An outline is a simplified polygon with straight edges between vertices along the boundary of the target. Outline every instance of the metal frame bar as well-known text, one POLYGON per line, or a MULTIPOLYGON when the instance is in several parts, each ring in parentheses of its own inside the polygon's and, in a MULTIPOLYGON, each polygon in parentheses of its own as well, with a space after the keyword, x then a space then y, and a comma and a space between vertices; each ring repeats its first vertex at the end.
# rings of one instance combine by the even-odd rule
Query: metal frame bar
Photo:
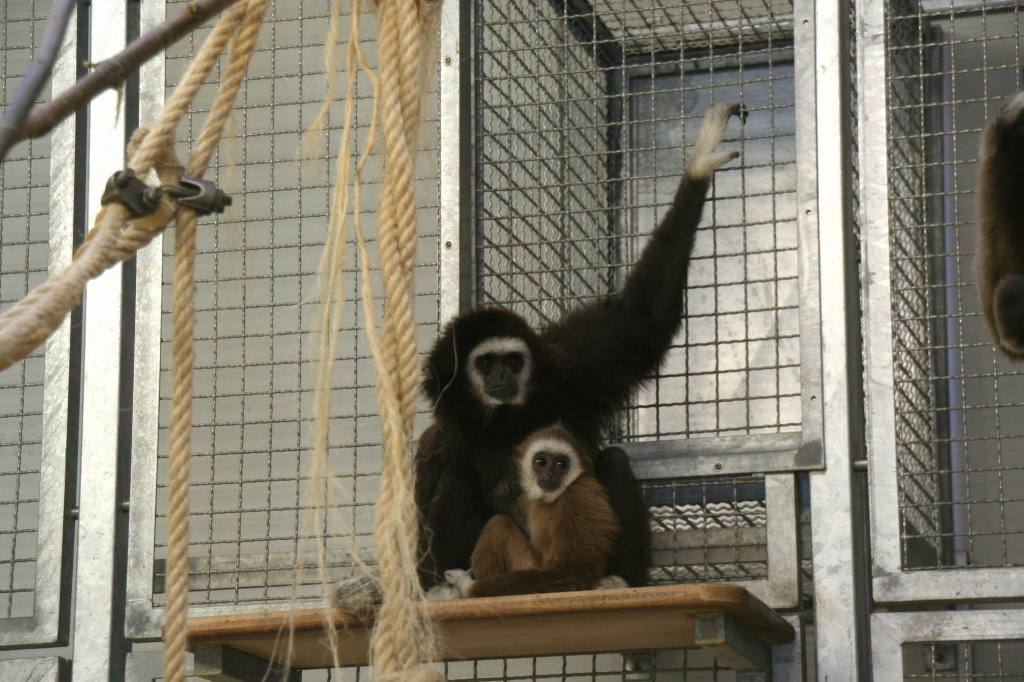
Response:
MULTIPOLYGON (((163 235, 159 235, 136 256, 136 301, 131 476, 128 566, 125 636, 130 639, 159 639, 164 611, 153 608, 153 578, 159 414, 163 248, 163 235)), ((142 66, 139 73, 139 121, 153 120, 164 104, 165 64, 164 59, 152 59, 142 66)), ((140 32, 144 33, 164 20, 166 13, 165 0, 142 0, 140 11, 140 32)))
MULTIPOLYGON (((0 648, 59 643, 67 637, 67 604, 70 597, 70 584, 62 584, 62 566, 70 557, 64 557, 66 512, 65 501, 68 440, 71 338, 70 315, 45 343, 42 431, 37 537, 36 580, 32 617, 0 620, 0 648)), ((64 271, 71 264, 73 250, 76 159, 75 121, 73 117, 58 125, 50 135, 49 248, 48 274, 54 275, 64 271)), ((72 15, 51 78, 51 91, 59 92, 74 84, 77 70, 77 8, 72 15)))
POLYGON ((797 609, 801 603, 801 588, 798 537, 798 522, 795 475, 790 474, 765 475, 765 496, 767 511, 767 532, 768 578, 764 581, 744 581, 740 583, 773 609, 797 609))
MULTIPOLYGON (((666 478, 678 476, 707 476, 783 472, 818 469, 822 466, 819 431, 801 431, 775 434, 764 434, 715 438, 686 439, 617 444, 630 456, 635 473, 642 478, 666 478)), ((814 336, 813 332, 808 328, 808 336, 814 336)))
POLYGON ((889 233, 889 197, 887 97, 886 17, 884 0, 863 0, 858 9, 858 35, 859 105, 860 195, 873 197, 871 201, 862 202, 863 256, 865 275, 864 306, 864 326, 872 332, 865 335, 865 371, 870 390, 866 392, 867 445, 870 453, 871 533, 873 572, 876 576, 900 573, 902 569, 900 545, 894 383, 892 344, 891 278, 889 233))
POLYGON ((874 613, 871 618, 873 678, 875 682, 902 682, 904 678, 902 647, 905 643, 922 642, 1010 640, 1020 640, 1024 631, 1024 610, 977 610, 973 611, 948 611, 885 613, 874 613))
POLYGON ((461 94, 464 69, 468 70, 473 58, 468 45, 460 40, 463 14, 469 14, 468 3, 448 3, 442 5, 440 21, 439 136, 439 177, 440 253, 439 320, 443 322, 456 316, 462 308, 462 294, 463 263, 471 252, 471 248, 463 248, 462 205, 463 150, 461 145, 463 108, 471 105, 463 102, 461 94))
MULTIPOLYGON (((767 578, 731 581, 735 584, 743 586, 769 606, 775 609, 789 610, 798 608, 801 604, 801 594, 796 493, 796 479, 795 474, 767 474, 764 479, 764 495, 766 509, 767 578)), ((667 478, 685 479, 692 476, 690 472, 678 471, 667 478)))
MULTIPOLYGON (((110 349, 120 347, 121 327, 122 267, 117 264, 89 283, 85 295, 83 380, 82 405, 96 407, 83 417, 74 640, 75 648, 74 673, 82 679, 107 679, 117 664, 112 662, 113 648, 112 617, 115 562, 115 522, 119 509, 117 493, 118 410, 111 408, 118 404, 121 357, 110 349)), ((99 209, 99 198, 108 177, 123 166, 124 130, 124 107, 118 92, 106 91, 91 102, 89 109, 88 140, 87 215, 91 221, 99 209)), ((123 49, 126 39, 127 12, 124 3, 113 1, 92 3, 89 28, 90 60, 99 62, 123 49)))
MULTIPOLYGON (((35 658, 15 659, 0 661, 0 679, 15 680, 29 680, 33 682, 66 682, 71 679, 70 670, 70 664, 67 659, 58 657, 47 657, 43 658, 35 658)), ((74 19, 72 19, 72 26, 74 26, 74 19)))
MULTIPOLYGON (((782 617, 794 628, 795 634, 792 642, 782 645, 776 645, 772 647, 772 674, 771 679, 775 682, 804 682, 807 678, 805 667, 805 632, 803 620, 801 614, 790 614, 782 617)), ((738 677, 738 682, 742 682, 738 677)))
POLYGON ((864 289, 864 327, 872 332, 865 335, 865 371, 870 390, 866 392, 866 429, 870 464, 872 586, 874 599, 881 603, 996 600, 1019 597, 1024 569, 1015 567, 980 569, 968 567, 904 571, 900 539, 899 464, 897 456, 891 289, 888 143, 888 108, 885 0, 863 0, 858 9, 859 110, 860 194, 873 200, 862 202, 864 289))
MULTIPOLYGON (((974 568, 902 571, 885 575, 874 575, 872 582, 873 601, 882 604, 897 604, 903 602, 933 603, 999 601, 1020 600, 1023 569, 1015 567, 1001 568, 974 568)), ((1024 638, 1024 624, 1019 634, 1024 638)))
POLYGON ((737 671, 768 671, 771 666, 771 647, 750 635, 728 615, 718 613, 694 615, 694 640, 696 644, 713 655, 722 665, 737 671))
POLYGON ((850 245, 848 149, 850 145, 847 123, 850 119, 846 78, 848 71, 845 37, 847 24, 847 3, 836 1, 811 3, 798 2, 797 80, 814 91, 798 98, 798 136, 812 134, 816 144, 816 164, 805 163, 801 175, 816 167, 816 201, 801 205, 801 213, 809 220, 817 217, 820 260, 820 327, 823 391, 820 402, 823 411, 822 442, 827 469, 809 473, 813 524, 811 531, 815 602, 815 637, 818 678, 834 680, 859 680, 867 663, 867 600, 860 570, 861 532, 854 512, 858 503, 853 463, 862 444, 855 423, 859 415, 859 320, 856 316, 855 275, 850 245))

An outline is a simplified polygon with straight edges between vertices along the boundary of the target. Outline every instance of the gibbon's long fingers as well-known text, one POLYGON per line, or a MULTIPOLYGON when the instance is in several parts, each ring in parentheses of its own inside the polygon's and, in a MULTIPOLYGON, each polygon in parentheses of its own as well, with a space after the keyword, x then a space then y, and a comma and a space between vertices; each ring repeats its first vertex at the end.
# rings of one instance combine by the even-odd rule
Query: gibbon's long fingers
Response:
POLYGON ((739 156, 737 151, 724 151, 716 153, 715 149, 724 139, 727 127, 728 119, 741 111, 741 103, 730 104, 716 104, 709 108, 703 119, 694 148, 693 159, 687 168, 686 173, 694 178, 709 179, 718 168, 728 161, 739 156))
POLYGON ((1007 353, 1015 357, 1024 357, 1024 276, 1018 275, 1009 275, 1001 280, 996 289, 994 310, 999 336, 999 341, 1007 353))

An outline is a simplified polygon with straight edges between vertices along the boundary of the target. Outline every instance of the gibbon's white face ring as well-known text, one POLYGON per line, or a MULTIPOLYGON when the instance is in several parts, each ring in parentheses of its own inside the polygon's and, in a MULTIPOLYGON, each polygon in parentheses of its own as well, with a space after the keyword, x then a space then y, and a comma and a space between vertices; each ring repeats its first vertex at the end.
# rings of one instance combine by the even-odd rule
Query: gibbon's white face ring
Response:
POLYGON ((473 391, 479 401, 488 407, 497 407, 503 405, 521 405, 525 403, 532 374, 532 355, 527 345, 523 339, 514 337, 494 337, 485 340, 476 346, 468 356, 468 374, 473 391), (513 399, 504 401, 493 398, 486 392, 483 379, 476 367, 476 361, 480 356, 490 354, 503 355, 519 352, 523 358, 523 367, 518 374, 519 390, 513 399))
POLYGON ((532 442, 522 454, 519 464, 520 484, 528 499, 539 500, 550 504, 557 500, 567 487, 578 478, 582 471, 578 453, 567 441, 556 438, 541 438, 532 442), (570 462, 569 468, 563 478, 562 484, 557 491, 544 491, 538 484, 532 468, 533 459, 540 451, 566 455, 570 462))

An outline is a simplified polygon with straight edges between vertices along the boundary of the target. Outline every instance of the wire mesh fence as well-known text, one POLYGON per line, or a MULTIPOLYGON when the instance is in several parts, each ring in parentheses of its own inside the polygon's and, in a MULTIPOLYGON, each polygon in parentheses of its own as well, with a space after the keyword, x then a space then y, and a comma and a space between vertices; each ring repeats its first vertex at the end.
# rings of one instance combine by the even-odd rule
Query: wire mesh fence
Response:
POLYGON ((1021 658, 1024 653, 1024 641, 1003 640, 988 641, 929 642, 908 644, 903 646, 904 669, 904 680, 957 680, 961 682, 971 682, 975 680, 993 680, 1008 681, 1024 679, 1024 663, 1021 658))
MULTIPOLYGON (((792 4, 781 2, 656 2, 477 2, 475 17, 476 74, 473 112, 475 187, 475 301, 511 307, 537 326, 550 322, 574 306, 616 291, 671 201, 704 112, 712 103, 742 100, 750 113, 744 125, 731 124, 726 146, 740 151, 743 157, 717 173, 691 263, 682 328, 659 375, 637 397, 614 436, 632 441, 799 431, 801 425, 797 225, 795 211, 796 168, 792 4)), ((767 519, 763 476, 644 481, 644 491, 651 509, 655 551, 654 583, 767 578, 767 519)), ((606 674, 579 657, 500 662, 496 676, 473 669, 474 679, 569 679, 576 661, 588 679, 735 679, 693 653, 672 652, 647 659, 615 658, 606 674)))
MULTIPOLYGON (((341 102, 334 104, 324 133, 314 141, 315 164, 296 159, 302 136, 319 109, 326 89, 322 48, 328 24, 327 4, 310 1, 274 4, 253 58, 234 118, 209 175, 236 198, 226 215, 205 220, 198 233, 194 391, 191 479, 191 599, 194 604, 236 604, 291 598, 296 563, 315 567, 317 548, 299 538, 314 531, 307 524, 313 409, 313 333, 320 309, 317 271, 325 238, 330 189, 336 172, 327 150, 337 149, 343 119, 341 102)), ((363 328, 367 323, 358 299, 361 281, 354 244, 348 244, 344 266, 344 315, 334 363, 329 442, 329 464, 340 481, 342 505, 332 509, 325 530, 328 564, 334 578, 351 569, 350 546, 360 560, 373 562, 372 509, 379 487, 381 433, 376 404, 375 376, 363 328)), ((422 340, 437 334, 437 156, 436 113, 427 114, 417 172, 417 205, 420 221, 415 312, 422 340)), ((165 550, 166 466, 170 388, 170 282, 174 245, 169 237, 165 242, 164 316, 155 590, 162 593, 165 550)), ((362 180, 362 223, 372 249, 381 172, 380 159, 373 157, 362 180)), ((363 75, 357 85, 353 146, 365 144, 372 118, 372 87, 363 75)), ((167 51, 167 88, 173 88, 204 37, 198 34, 167 51)), ((181 154, 205 116, 212 85, 181 131, 181 154)), ((374 14, 361 16, 362 48, 375 64, 374 14)), ((320 593, 317 571, 309 571, 300 594, 320 593)), ((436 112, 436 98, 431 92, 425 111, 436 112)), ((350 17, 344 16, 340 32, 347 34, 350 17)))
POLYGON ((1024 470, 1017 456, 1024 434, 1024 374, 993 351, 982 320, 973 270, 979 134, 1004 100, 1021 89, 1022 18, 1016 3, 902 2, 887 3, 889 76, 890 198, 894 378, 903 558, 906 568, 987 567, 1024 565, 1024 499, 1019 492, 1024 470))
POLYGON ((478 68, 476 116, 477 217, 477 301, 511 306, 538 324, 549 321, 574 304, 615 291, 671 200, 702 114, 714 102, 742 100, 750 113, 745 125, 727 138, 744 156, 718 173, 691 267, 683 328, 657 380, 638 399, 625 435, 634 439, 774 433, 800 429, 799 316, 795 200, 795 127, 791 4, 751 2, 689 3, 680 2, 511 5, 481 2, 477 22, 478 68))
MULTIPOLYGON (((0 375, 0 619, 32 616, 35 596, 40 475, 43 427, 44 360, 42 347, 0 375)), ((46 279, 49 259, 50 159, 49 137, 16 145, 0 166, 0 311, 4 311, 46 279)), ((5 110, 33 57, 33 49, 41 37, 50 9, 49 2, 4 3, 0 8, 0 106, 5 110)), ((48 98, 48 88, 40 96, 48 98)))

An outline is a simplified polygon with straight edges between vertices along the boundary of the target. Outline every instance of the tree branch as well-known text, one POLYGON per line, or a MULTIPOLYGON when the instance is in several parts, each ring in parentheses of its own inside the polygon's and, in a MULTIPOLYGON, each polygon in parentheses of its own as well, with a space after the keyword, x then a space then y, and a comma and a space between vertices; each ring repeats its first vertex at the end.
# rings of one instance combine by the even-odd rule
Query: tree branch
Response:
POLYGON ((23 137, 19 133, 33 104, 50 76, 66 32, 69 21, 77 0, 55 0, 41 43, 25 73, 12 101, 8 107, 0 124, 0 162, 6 157, 11 147, 23 137))
POLYGON ((136 70, 145 62, 196 29, 208 19, 234 4, 239 0, 193 0, 182 12, 134 41, 120 53, 96 65, 93 71, 47 103, 36 106, 29 114, 17 133, 15 141, 39 137, 47 133, 68 116, 85 106, 105 89, 119 87, 128 75, 136 70))

